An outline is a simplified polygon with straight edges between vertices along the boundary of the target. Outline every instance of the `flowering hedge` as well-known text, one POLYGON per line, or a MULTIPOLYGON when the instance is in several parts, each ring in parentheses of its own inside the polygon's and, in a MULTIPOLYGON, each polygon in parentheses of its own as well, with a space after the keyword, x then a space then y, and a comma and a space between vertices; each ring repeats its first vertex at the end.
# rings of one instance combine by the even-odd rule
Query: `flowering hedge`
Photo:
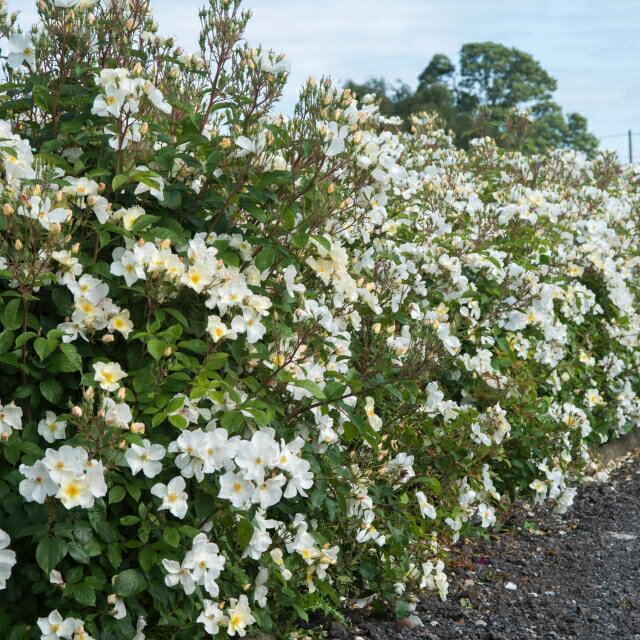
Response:
POLYGON ((238 0, 213 0, 201 13, 200 52, 191 55, 158 34, 145 0, 40 0, 38 26, 22 34, 1 1, 5 73, 0 104, 3 214, 0 218, 0 584, 0 635, 6 639, 131 640, 243 635, 262 629, 283 635, 314 611, 339 616, 343 606, 391 603, 399 616, 412 609, 419 588, 447 594, 446 551, 459 536, 493 527, 507 498, 524 493, 567 510, 579 475, 598 478, 588 448, 630 429, 640 421, 637 292, 639 255, 638 175, 632 167, 623 173, 608 155, 592 161, 568 150, 530 157, 497 149, 490 139, 476 140, 469 152, 460 151, 428 116, 415 117, 412 133, 400 133, 398 121, 382 118, 368 95, 359 100, 325 80, 306 82, 292 117, 272 114, 289 72, 285 58, 242 42, 247 19, 238 0))

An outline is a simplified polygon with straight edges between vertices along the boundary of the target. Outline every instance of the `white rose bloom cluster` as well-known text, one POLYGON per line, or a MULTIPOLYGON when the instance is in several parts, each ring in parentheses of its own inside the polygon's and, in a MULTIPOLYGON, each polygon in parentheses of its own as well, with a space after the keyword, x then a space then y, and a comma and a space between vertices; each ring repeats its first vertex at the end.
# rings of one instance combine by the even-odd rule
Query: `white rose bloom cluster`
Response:
POLYGON ((136 117, 141 110, 141 101, 149 101, 154 107, 167 114, 171 113, 172 107, 164 98, 162 94, 152 82, 141 77, 131 77, 129 70, 124 68, 103 69, 95 81, 102 88, 102 92, 95 99, 91 110, 91 114, 116 119, 116 124, 105 126, 105 133, 112 135, 108 143, 118 151, 126 148, 130 142, 139 142, 144 134, 146 125, 136 117))
POLYGON ((162 564, 166 571, 165 582, 170 588, 179 584, 187 595, 192 595, 197 585, 202 585, 208 594, 214 598, 218 596, 219 590, 216 580, 224 569, 226 558, 219 554, 219 549, 217 545, 209 541, 205 533, 200 533, 193 539, 192 548, 185 556, 181 563, 173 560, 163 559, 162 564))
POLYGON ((101 461, 90 459, 85 448, 63 445, 58 449, 46 449, 44 458, 31 465, 20 465, 20 473, 26 478, 20 482, 19 491, 26 501, 43 503, 48 496, 54 496, 68 509, 78 506, 87 509, 93 506, 96 498, 101 498, 108 492, 104 477, 104 467, 101 461))
POLYGON ((10 541, 10 537, 4 530, 0 529, 0 590, 5 589, 7 584, 7 580, 10 578, 12 570, 16 563, 16 556, 15 552, 8 548, 10 541))
POLYGON ((0 532, 0 586, 25 593, 34 571, 16 571, 13 564, 31 548, 42 575, 32 591, 59 608, 42 619, 11 610, 11 622, 39 629, 44 640, 90 640, 89 632, 136 640, 181 625, 199 624, 198 634, 244 636, 253 624, 264 628, 305 607, 397 599, 411 610, 421 587, 447 597, 446 543, 495 526, 514 487, 528 488, 535 501, 551 500, 560 514, 570 508, 581 473, 604 482, 589 448, 640 425, 640 315, 638 308, 640 169, 566 150, 526 155, 480 137, 462 151, 429 115, 413 115, 409 132, 400 119, 380 117, 373 95, 360 98, 324 79, 306 83, 294 118, 272 113, 290 69, 283 55, 239 43, 248 17, 234 1, 214 0, 202 11, 203 55, 188 53, 160 34, 145 4, 105 0, 51 0, 39 9, 51 18, 27 34, 19 34, 5 13, 10 91, 2 93, 11 121, 0 121, 0 210, 0 324, 3 393, 0 402, 1 485, 12 493, 0 513, 11 512, 0 532), (70 77, 58 61, 83 60, 70 77), (14 528, 23 515, 28 524, 24 536, 14 528))

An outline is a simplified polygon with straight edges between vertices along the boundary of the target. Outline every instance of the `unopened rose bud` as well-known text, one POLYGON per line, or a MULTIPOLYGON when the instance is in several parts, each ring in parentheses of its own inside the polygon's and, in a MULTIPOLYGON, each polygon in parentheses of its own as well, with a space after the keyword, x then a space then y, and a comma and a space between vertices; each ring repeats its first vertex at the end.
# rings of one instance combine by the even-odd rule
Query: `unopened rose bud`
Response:
POLYGON ((125 449, 127 445, 126 441, 125 440, 121 440, 118 445, 119 448, 121 449, 125 449))
POLYGON ((9 216, 13 214, 14 212, 14 208, 9 203, 5 203, 3 206, 3 211, 4 215, 9 216))
POLYGON ((247 63, 251 70, 255 69, 255 64, 253 60, 254 59, 249 58, 247 62, 247 63))
POLYGON ((15 249, 19 251, 23 249, 23 244, 21 240, 20 239, 16 239, 14 243, 14 245, 15 249))
POLYGON ((221 142, 220 144, 223 149, 228 149, 231 145, 231 141, 229 138, 225 137, 221 140, 221 142))
POLYGON ((326 94, 324 98, 323 103, 325 105, 329 105, 332 99, 331 95, 330 94, 326 94))
POLYGON ((143 68, 140 62, 138 62, 134 65, 133 69, 133 73, 138 74, 142 74, 143 70, 143 68))
POLYGON ((161 249, 166 250, 167 250, 170 248, 171 244, 171 240, 169 238, 165 238, 160 244, 161 249))
POLYGON ((375 323, 372 325, 372 329, 374 333, 375 334, 379 334, 381 330, 381 323, 377 322, 379 323, 375 323))
POLYGON ((76 417, 81 417, 83 414, 82 408, 76 405, 77 406, 72 407, 72 411, 71 409, 72 415, 74 415, 76 417))
POLYGON ((350 126, 349 131, 353 133, 354 132, 358 129, 357 123, 356 125, 354 122, 354 124, 350 126))
POLYGON ((114 342, 115 338, 113 334, 105 334, 101 339, 102 342, 108 344, 114 342))
POLYGON ((89 387, 85 390, 84 395, 87 400, 93 400, 94 396, 94 389, 93 387, 89 387))
POLYGON ((126 27, 127 31, 131 32, 133 30, 134 26, 135 23, 133 18, 129 18, 126 23, 126 27))
POLYGON ((33 195, 39 196, 40 194, 41 196, 42 190, 41 185, 37 184, 38 185, 35 185, 32 191, 33 195))
POLYGON ((0 434, 0 440, 4 442, 8 441, 10 434, 6 432, 2 432, 4 433, 0 434))
POLYGON ((51 225, 51 229, 50 229, 52 233, 56 234, 60 233, 62 229, 60 223, 56 222, 51 225))
POLYGON ((126 395, 126 390, 124 387, 120 387, 122 388, 119 388, 117 394, 117 398, 120 400, 124 400, 124 399, 126 395))
POLYGON ((143 238, 139 238, 139 240, 137 242, 138 246, 143 247, 145 243, 145 240, 143 238))
POLYGON ((107 598, 108 603, 112 605, 115 605, 117 600, 117 597, 115 593, 111 594, 109 594, 107 598))
POLYGON ((396 330, 395 324, 391 325, 387 328, 387 334, 391 335, 395 333, 395 328, 396 330))
POLYGON ((149 126, 147 122, 144 122, 140 127, 140 131, 141 135, 146 135, 149 129, 149 126))
POLYGON ((71 253, 73 254, 78 253, 78 252, 80 248, 80 243, 74 243, 71 248, 71 253))
POLYGON ((104 418, 106 414, 104 409, 99 409, 97 413, 97 416, 101 418, 104 418))
POLYGON ((308 79, 308 85, 313 88, 314 87, 316 86, 315 78, 312 76, 311 75, 308 79))
POLYGON ((130 429, 132 433, 139 434, 144 434, 145 432, 145 424, 140 422, 133 422, 130 429))
POLYGON ((163 354, 165 357, 170 356, 172 352, 172 348, 171 347, 167 347, 164 351, 163 354))

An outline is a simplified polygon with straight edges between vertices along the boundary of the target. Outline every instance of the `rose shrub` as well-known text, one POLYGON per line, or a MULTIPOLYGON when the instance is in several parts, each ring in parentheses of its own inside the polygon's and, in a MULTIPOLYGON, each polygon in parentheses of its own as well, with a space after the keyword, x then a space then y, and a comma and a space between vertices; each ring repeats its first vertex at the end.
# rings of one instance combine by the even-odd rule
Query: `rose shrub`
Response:
POLYGON ((578 477, 600 479, 588 448, 627 431, 640 421, 638 270, 640 258, 638 172, 604 155, 591 162, 578 153, 559 150, 533 156, 498 149, 490 139, 476 140, 469 152, 460 151, 429 116, 416 116, 412 133, 401 133, 398 121, 381 117, 373 101, 309 78, 291 118, 274 112, 289 70, 283 56, 247 45, 242 36, 249 16, 236 0, 213 0, 201 12, 200 52, 189 54, 158 33, 146 0, 39 0, 39 25, 24 34, 1 2, 5 78, 0 99, 3 214, 0 218, 0 589, 0 636, 7 639, 129 640, 239 636, 262 629, 283 636, 314 610, 339 617, 341 606, 391 603, 404 616, 422 587, 447 594, 446 550, 459 537, 494 526, 508 498, 521 494, 568 509, 578 477))

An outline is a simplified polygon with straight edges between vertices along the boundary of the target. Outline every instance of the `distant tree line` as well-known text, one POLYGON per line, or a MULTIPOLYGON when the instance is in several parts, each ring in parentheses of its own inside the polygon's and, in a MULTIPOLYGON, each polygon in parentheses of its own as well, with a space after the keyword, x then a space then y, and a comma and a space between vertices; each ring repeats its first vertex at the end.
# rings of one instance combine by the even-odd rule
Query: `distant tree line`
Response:
POLYGON ((578 113, 564 114, 560 106, 552 100, 552 93, 557 89, 557 83, 530 54, 492 42, 466 44, 461 48, 457 67, 448 56, 436 53, 418 78, 418 85, 415 92, 404 82, 393 84, 382 78, 371 78, 361 85, 349 80, 345 86, 360 94, 375 93, 381 103, 381 112, 385 115, 402 117, 408 129, 410 114, 426 111, 438 114, 446 128, 454 132, 457 145, 467 148, 470 138, 487 135, 493 136, 503 147, 516 146, 534 151, 560 147, 580 150, 591 156, 597 151, 599 140, 588 131, 586 118, 578 113), (526 109, 528 115, 525 119, 520 114, 526 109))

